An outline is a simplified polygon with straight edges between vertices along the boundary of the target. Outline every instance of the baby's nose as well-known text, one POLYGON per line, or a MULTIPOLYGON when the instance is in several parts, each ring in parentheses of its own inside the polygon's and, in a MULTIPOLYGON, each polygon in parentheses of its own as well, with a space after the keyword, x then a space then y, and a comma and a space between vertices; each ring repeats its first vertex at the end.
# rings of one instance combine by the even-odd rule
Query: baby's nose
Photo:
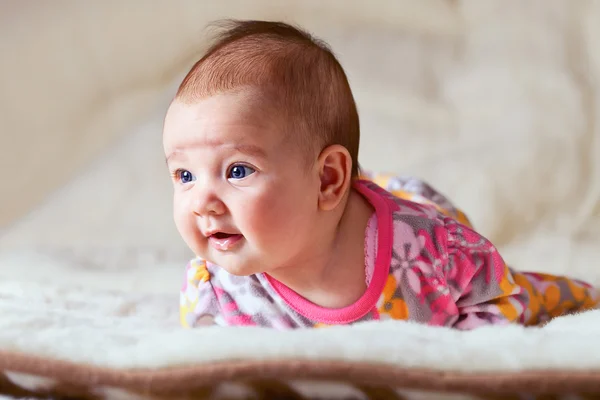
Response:
POLYGON ((225 205, 213 191, 207 190, 200 190, 196 193, 192 208, 192 212, 198 216, 221 215, 225 213, 226 209, 225 205))

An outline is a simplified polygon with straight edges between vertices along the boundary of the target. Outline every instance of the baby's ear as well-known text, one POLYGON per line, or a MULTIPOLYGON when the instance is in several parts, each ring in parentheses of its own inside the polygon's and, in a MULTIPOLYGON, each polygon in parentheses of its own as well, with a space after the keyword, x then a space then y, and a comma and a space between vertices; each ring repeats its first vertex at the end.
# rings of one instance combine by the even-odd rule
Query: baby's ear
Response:
POLYGON ((320 183, 319 204, 319 208, 325 211, 331 210, 337 207, 344 198, 350 186, 352 178, 352 159, 347 149, 340 145, 332 145, 325 148, 319 156, 318 160, 320 183))

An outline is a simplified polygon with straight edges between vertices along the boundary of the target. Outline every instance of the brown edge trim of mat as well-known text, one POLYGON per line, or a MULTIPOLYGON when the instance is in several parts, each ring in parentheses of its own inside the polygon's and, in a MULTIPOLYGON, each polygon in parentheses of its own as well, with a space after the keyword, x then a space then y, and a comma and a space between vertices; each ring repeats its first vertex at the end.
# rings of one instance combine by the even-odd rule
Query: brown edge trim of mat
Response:
POLYGON ((304 360, 281 359, 277 360, 236 360, 213 362, 190 366, 124 369, 100 367, 13 352, 0 351, 0 371, 10 371, 50 378, 62 383, 86 386, 102 386, 117 387, 138 392, 164 395, 180 393, 232 380, 241 381, 258 379, 331 380, 357 384, 382 385, 415 390, 478 393, 512 393, 525 392, 533 394, 552 393, 600 393, 600 370, 579 371, 569 370, 526 370, 510 372, 490 372, 474 373, 398 367, 386 364, 366 363, 350 361, 304 360))

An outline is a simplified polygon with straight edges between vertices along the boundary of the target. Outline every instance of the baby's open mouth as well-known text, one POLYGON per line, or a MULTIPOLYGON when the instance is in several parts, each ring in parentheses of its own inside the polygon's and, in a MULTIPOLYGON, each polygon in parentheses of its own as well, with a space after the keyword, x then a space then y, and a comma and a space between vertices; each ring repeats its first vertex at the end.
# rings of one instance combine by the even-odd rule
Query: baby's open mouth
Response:
POLYGON ((240 234, 236 234, 221 232, 216 232, 208 237, 209 242, 214 248, 218 250, 225 251, 232 249, 236 244, 238 244, 243 237, 244 236, 240 234))
POLYGON ((224 239, 228 238, 232 236, 234 236, 234 234, 231 234, 222 232, 218 232, 210 236, 217 239, 224 239))

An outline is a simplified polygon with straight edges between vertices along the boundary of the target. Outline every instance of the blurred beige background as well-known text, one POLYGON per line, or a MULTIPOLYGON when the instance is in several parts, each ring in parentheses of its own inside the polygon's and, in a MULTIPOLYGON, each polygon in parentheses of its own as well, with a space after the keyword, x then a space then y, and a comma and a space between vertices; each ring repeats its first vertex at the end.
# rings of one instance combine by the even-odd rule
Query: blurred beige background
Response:
MULTIPOLYGON (((0 1, 0 275, 69 278, 72 272, 95 271, 183 263, 188 254, 171 223, 171 193, 161 149, 161 120, 178 81, 206 46, 206 24, 223 17, 277 19, 298 23, 330 43, 349 75, 361 113, 362 134, 360 162, 366 168, 420 176, 442 190, 470 215, 482 232, 500 245, 509 263, 521 269, 599 276, 600 228, 600 0, 533 0, 275 1, 142 0, 84 2, 0 1), (34 274, 22 265, 37 266, 34 274)), ((165 272, 173 282, 180 276, 165 272)), ((120 284, 105 279, 105 286, 120 284)))

